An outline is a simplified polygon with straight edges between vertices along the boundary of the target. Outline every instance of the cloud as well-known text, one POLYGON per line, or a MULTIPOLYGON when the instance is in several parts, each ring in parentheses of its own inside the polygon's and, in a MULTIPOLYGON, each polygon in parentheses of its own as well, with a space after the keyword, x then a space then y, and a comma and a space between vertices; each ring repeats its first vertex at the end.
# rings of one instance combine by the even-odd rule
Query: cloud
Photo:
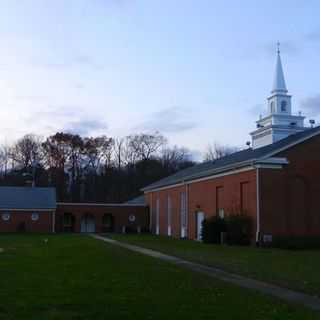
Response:
POLYGON ((107 130, 108 127, 106 123, 100 120, 96 119, 86 120, 88 119, 81 119, 81 120, 69 122, 65 127, 64 130, 65 131, 75 134, 79 134, 81 136, 86 136, 90 135, 95 132, 99 131, 103 131, 107 130))
POLYGON ((304 36, 304 40, 311 43, 319 43, 320 41, 320 30, 314 30, 308 33, 304 36))
POLYGON ((309 116, 316 116, 320 115, 320 94, 316 94, 318 95, 308 97, 303 99, 301 102, 301 106, 306 114, 309 116))
POLYGON ((184 108, 175 106, 173 107, 167 108, 156 112, 150 115, 147 120, 137 127, 136 129, 142 130, 153 131, 158 131, 162 133, 175 133, 190 130, 198 126, 195 121, 191 119, 190 111, 184 108))
POLYGON ((53 133, 57 131, 64 131, 76 134, 83 136, 102 133, 108 129, 107 123, 103 120, 98 118, 98 116, 92 116, 88 118, 88 115, 85 108, 80 106, 61 106, 59 107, 49 107, 47 111, 40 111, 34 112, 25 119, 25 123, 35 123, 36 127, 41 131, 48 133, 53 133), (36 122, 34 121, 36 118, 36 122))

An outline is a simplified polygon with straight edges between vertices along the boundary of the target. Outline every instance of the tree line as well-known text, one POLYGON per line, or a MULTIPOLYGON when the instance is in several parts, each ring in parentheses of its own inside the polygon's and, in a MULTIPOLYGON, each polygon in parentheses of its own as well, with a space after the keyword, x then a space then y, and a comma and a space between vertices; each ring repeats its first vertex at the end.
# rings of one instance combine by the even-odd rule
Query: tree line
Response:
POLYGON ((169 147, 166 138, 159 133, 149 134, 144 133, 131 135, 121 138, 114 138, 105 136, 89 137, 83 137, 79 135, 65 132, 60 132, 45 138, 32 134, 27 134, 11 145, 1 145, 0 150, 0 185, 21 186, 32 183, 37 186, 51 186, 56 188, 58 201, 83 202, 122 202, 139 195, 141 188, 153 182, 194 164, 189 151, 182 147, 169 147))

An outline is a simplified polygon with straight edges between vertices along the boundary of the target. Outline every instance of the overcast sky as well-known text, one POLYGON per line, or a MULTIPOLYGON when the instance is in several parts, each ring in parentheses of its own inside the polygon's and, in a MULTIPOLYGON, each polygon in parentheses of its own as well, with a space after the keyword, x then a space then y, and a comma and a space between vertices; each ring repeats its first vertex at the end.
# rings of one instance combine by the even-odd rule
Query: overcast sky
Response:
POLYGON ((104 134, 122 136, 134 132, 159 131, 169 138, 171 144, 183 145, 193 150, 203 151, 208 143, 217 142, 230 145, 244 146, 259 116, 266 108, 266 99, 271 89, 275 61, 276 41, 281 41, 281 53, 288 90, 293 96, 293 108, 295 112, 301 111, 306 115, 317 119, 320 114, 320 1, 278 1, 236 0, 232 1, 196 0, 0 0, 0 141, 9 141, 29 132, 45 135, 61 130, 67 130, 84 135, 104 134))

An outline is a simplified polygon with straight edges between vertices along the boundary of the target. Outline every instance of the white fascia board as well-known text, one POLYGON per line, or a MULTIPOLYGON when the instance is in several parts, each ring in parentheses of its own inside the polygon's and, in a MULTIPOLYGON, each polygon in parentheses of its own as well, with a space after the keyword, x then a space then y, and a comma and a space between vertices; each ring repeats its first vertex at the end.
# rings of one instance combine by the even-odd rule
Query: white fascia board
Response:
POLYGON ((253 160, 242 162, 242 164, 246 163, 250 164, 241 167, 241 163, 236 164, 238 165, 233 165, 233 168, 229 166, 229 168, 225 167, 216 170, 217 173, 215 173, 202 177, 193 177, 195 178, 190 177, 186 180, 173 184, 152 189, 148 190, 144 190, 145 194, 149 193, 182 186, 188 184, 190 184, 202 181, 214 179, 220 177, 234 174, 238 173, 252 170, 256 168, 263 168, 282 169, 283 165, 285 165, 289 163, 286 158, 281 158, 275 157, 270 159, 258 160, 253 160))
POLYGON ((285 165, 289 164, 289 161, 284 157, 270 157, 270 158, 258 160, 254 163, 259 164, 268 164, 281 165, 285 165))

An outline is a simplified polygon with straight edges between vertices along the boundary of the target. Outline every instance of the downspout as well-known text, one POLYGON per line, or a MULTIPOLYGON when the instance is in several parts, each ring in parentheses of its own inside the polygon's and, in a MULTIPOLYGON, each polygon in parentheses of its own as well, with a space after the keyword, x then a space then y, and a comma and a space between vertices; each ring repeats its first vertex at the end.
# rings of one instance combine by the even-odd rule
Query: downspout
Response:
POLYGON ((256 167, 256 206, 257 204, 256 211, 256 244, 258 245, 260 242, 260 186, 259 171, 259 167, 256 167))

